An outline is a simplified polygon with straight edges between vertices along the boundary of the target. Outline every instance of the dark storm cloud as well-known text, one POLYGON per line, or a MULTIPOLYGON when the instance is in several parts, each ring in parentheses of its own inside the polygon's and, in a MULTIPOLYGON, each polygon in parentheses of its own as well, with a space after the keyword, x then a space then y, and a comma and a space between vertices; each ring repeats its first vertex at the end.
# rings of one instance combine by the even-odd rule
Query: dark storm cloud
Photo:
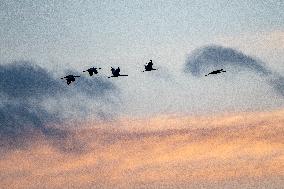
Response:
POLYGON ((263 62, 252 57, 244 54, 241 52, 231 48, 222 47, 222 46, 211 45, 194 50, 190 55, 185 65, 184 71, 193 75, 193 76, 200 77, 214 70, 211 69, 221 69, 221 68, 225 69, 231 67, 236 68, 240 68, 246 70, 248 70, 261 75, 264 76, 268 84, 272 86, 277 93, 284 96, 284 77, 280 76, 279 74, 274 72, 265 66, 263 62))
MULTIPOLYGON (((63 118, 61 112, 52 111, 45 106, 43 102, 49 99, 59 100, 64 98, 65 102, 63 105, 55 103, 54 109, 73 109, 68 102, 76 100, 76 95, 85 98, 84 102, 94 99, 103 101, 99 104, 103 106, 106 102, 102 99, 107 98, 108 92, 115 92, 116 88, 110 81, 100 78, 94 78, 90 79, 84 77, 78 78, 79 83, 71 83, 76 85, 69 86, 62 80, 60 78, 56 78, 46 70, 29 62, 15 62, 10 64, 0 65, 0 128, 1 144, 3 144, 3 140, 7 139, 12 141, 16 138, 21 138, 22 135, 29 136, 36 132, 40 132, 45 136, 50 138, 57 139, 65 138, 67 133, 62 130, 48 127, 48 125, 51 125, 55 123, 61 123, 66 117, 63 118)), ((87 105, 82 102, 78 102, 81 108, 77 108, 75 113, 81 113, 78 111, 84 111, 87 105)), ((66 119, 73 119, 69 117, 66 119)))
POLYGON ((207 67, 215 67, 216 69, 223 68, 227 66, 242 67, 240 68, 248 69, 255 72, 267 75, 272 72, 266 68, 262 62, 257 60, 234 49, 220 46, 211 45, 197 49, 192 52, 188 58, 184 71, 190 73, 195 76, 199 76, 204 75, 204 71, 205 71, 207 67))

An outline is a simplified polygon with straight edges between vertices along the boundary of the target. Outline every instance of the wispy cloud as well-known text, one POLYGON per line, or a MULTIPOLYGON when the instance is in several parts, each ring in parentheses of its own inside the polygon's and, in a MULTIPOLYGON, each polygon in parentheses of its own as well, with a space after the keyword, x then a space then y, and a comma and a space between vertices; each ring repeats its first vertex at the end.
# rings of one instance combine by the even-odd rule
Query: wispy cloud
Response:
POLYGON ((252 71, 266 75, 270 74, 272 72, 267 69, 263 63, 250 56, 246 55, 241 52, 231 48, 221 47, 223 46, 210 45, 212 46, 207 46, 194 50, 189 56, 187 62, 185 66, 185 71, 190 73, 195 76, 199 76, 209 70, 213 68, 213 69, 222 68, 230 66, 235 67, 240 67, 244 69, 248 69, 252 71))
POLYGON ((202 47, 193 51, 189 56, 184 68, 184 71, 193 75, 199 77, 216 69, 230 69, 232 73, 230 74, 236 74, 237 70, 242 70, 249 71, 254 73, 259 74, 272 86, 278 94, 282 95, 284 94, 283 87, 284 82, 283 77, 266 66, 264 62, 251 56, 245 54, 240 51, 231 48, 215 45, 208 46, 202 47))

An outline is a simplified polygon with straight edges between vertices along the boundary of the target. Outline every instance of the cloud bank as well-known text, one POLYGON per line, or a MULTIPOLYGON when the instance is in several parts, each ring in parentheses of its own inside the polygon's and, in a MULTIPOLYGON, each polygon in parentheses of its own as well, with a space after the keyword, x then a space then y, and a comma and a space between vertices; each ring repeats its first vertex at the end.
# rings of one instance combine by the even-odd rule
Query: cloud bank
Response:
POLYGON ((80 131, 76 135, 77 141, 83 141, 88 144, 88 149, 84 153, 70 154, 63 153, 52 146, 39 142, 35 143, 31 148, 15 151, 11 151, 0 158, 0 168, 1 185, 5 188, 39 188, 43 186, 50 188, 185 188, 267 188, 282 188, 283 184, 282 164, 283 160, 283 135, 284 113, 283 109, 278 111, 270 112, 246 113, 227 115, 221 115, 217 117, 181 117, 165 116, 133 121, 121 120, 121 128, 111 129, 103 124, 100 129, 96 125, 80 131), (143 129, 138 125, 144 125, 143 129))
MULTIPOLYGON (((86 114, 87 110, 96 115, 96 112, 104 112, 104 110, 99 108, 98 105, 103 106, 108 104, 107 100, 111 93, 117 93, 117 88, 109 81, 102 78, 91 78, 81 77, 79 82, 72 86, 68 86, 61 80, 55 77, 46 70, 29 62, 20 61, 9 64, 0 65, 0 97, 1 101, 0 106, 0 135, 2 144, 12 142, 16 138, 24 138, 30 136, 36 132, 40 132, 49 137, 53 137, 64 138, 65 134, 61 131, 50 126, 61 123, 65 121, 70 121, 75 120, 86 114), (66 115, 62 110, 68 110, 73 113, 66 115), (77 101, 78 96, 81 101, 77 101), (75 117, 77 113, 79 116, 75 117)), ((101 116, 98 113, 97 117, 101 116)), ((21 144, 21 142, 16 143, 21 144)))
MULTIPOLYGON (((185 72, 195 76, 188 78, 188 74, 183 75, 179 72, 174 75, 170 74, 169 70, 163 68, 151 73, 142 73, 137 77, 109 80, 102 77, 89 77, 82 76, 69 86, 64 81, 59 79, 62 75, 56 77, 47 70, 28 62, 22 61, 4 65, 0 65, 0 135, 7 138, 6 141, 14 141, 14 137, 30 135, 35 132, 40 132, 49 137, 64 138, 60 129, 54 129, 52 125, 68 125, 67 122, 79 127, 77 123, 89 118, 94 121, 98 119, 105 120, 111 120, 114 115, 125 116, 152 116, 169 113, 202 114, 213 114, 218 112, 233 111, 263 110, 281 106, 282 100, 276 95, 284 96, 284 77, 267 68, 263 62, 233 49, 220 46, 209 46, 193 51, 185 66, 185 72), (241 76, 217 80, 199 79, 213 69, 220 69, 221 67, 229 71, 224 76, 237 74, 241 76), (246 79, 250 73, 260 75, 261 79, 257 77, 246 79), (121 96, 118 89, 114 83, 118 84, 124 92, 121 96), (122 96, 123 107, 119 106, 120 101, 122 96), (242 76, 243 70, 249 74, 242 76)), ((66 74, 83 75, 69 70, 66 74)))

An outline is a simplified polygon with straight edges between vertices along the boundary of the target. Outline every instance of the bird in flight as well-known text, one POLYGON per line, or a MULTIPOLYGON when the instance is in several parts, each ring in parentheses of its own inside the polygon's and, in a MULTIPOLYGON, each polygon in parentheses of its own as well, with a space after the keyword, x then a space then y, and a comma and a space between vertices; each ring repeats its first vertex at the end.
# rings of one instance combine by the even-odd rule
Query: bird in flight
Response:
POLYGON ((211 74, 218 74, 223 72, 227 72, 225 70, 221 69, 220 70, 216 70, 211 72, 204 76, 207 76, 211 74))
POLYGON ((127 75, 121 75, 120 72, 120 68, 119 67, 116 69, 112 67, 111 68, 112 76, 111 76, 107 78, 114 77, 125 76, 129 76, 127 75))
POLYGON ((67 84, 69 85, 73 82, 75 82, 75 78, 77 77, 81 77, 80 76, 68 75, 60 79, 66 79, 67 84))
POLYGON ((158 70, 153 68, 153 63, 151 59, 150 62, 145 65, 143 66, 145 66, 145 70, 142 72, 147 71, 158 70))
POLYGON ((97 68, 94 67, 90 68, 82 72, 88 72, 90 76, 93 76, 93 74, 98 74, 98 70, 96 69, 100 69, 102 68, 97 68))

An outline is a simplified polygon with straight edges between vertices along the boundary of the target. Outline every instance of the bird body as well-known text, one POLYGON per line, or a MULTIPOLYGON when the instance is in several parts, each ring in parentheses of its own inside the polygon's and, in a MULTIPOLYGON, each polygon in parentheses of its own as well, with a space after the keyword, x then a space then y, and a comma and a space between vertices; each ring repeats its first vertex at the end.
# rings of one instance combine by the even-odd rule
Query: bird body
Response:
POLYGON ((114 77, 125 76, 129 76, 127 75, 123 74, 125 75, 120 74, 120 68, 119 67, 116 69, 112 67, 111 68, 112 76, 111 76, 107 78, 114 77))
POLYGON ((211 72, 204 76, 207 76, 211 74, 218 74, 223 72, 227 72, 225 70, 221 69, 220 70, 216 70, 211 72))
POLYGON ((60 79, 66 79, 67 84, 69 85, 73 82, 75 82, 75 78, 77 77, 81 77, 80 76, 68 75, 60 79))
POLYGON ((100 69, 102 68, 97 68, 94 67, 90 68, 85 71, 82 72, 88 72, 90 76, 93 76, 94 74, 98 74, 98 70, 96 69, 100 69))
POLYGON ((147 71, 148 71, 157 70, 153 68, 153 64, 151 59, 150 62, 145 65, 145 70, 142 72, 147 71))

